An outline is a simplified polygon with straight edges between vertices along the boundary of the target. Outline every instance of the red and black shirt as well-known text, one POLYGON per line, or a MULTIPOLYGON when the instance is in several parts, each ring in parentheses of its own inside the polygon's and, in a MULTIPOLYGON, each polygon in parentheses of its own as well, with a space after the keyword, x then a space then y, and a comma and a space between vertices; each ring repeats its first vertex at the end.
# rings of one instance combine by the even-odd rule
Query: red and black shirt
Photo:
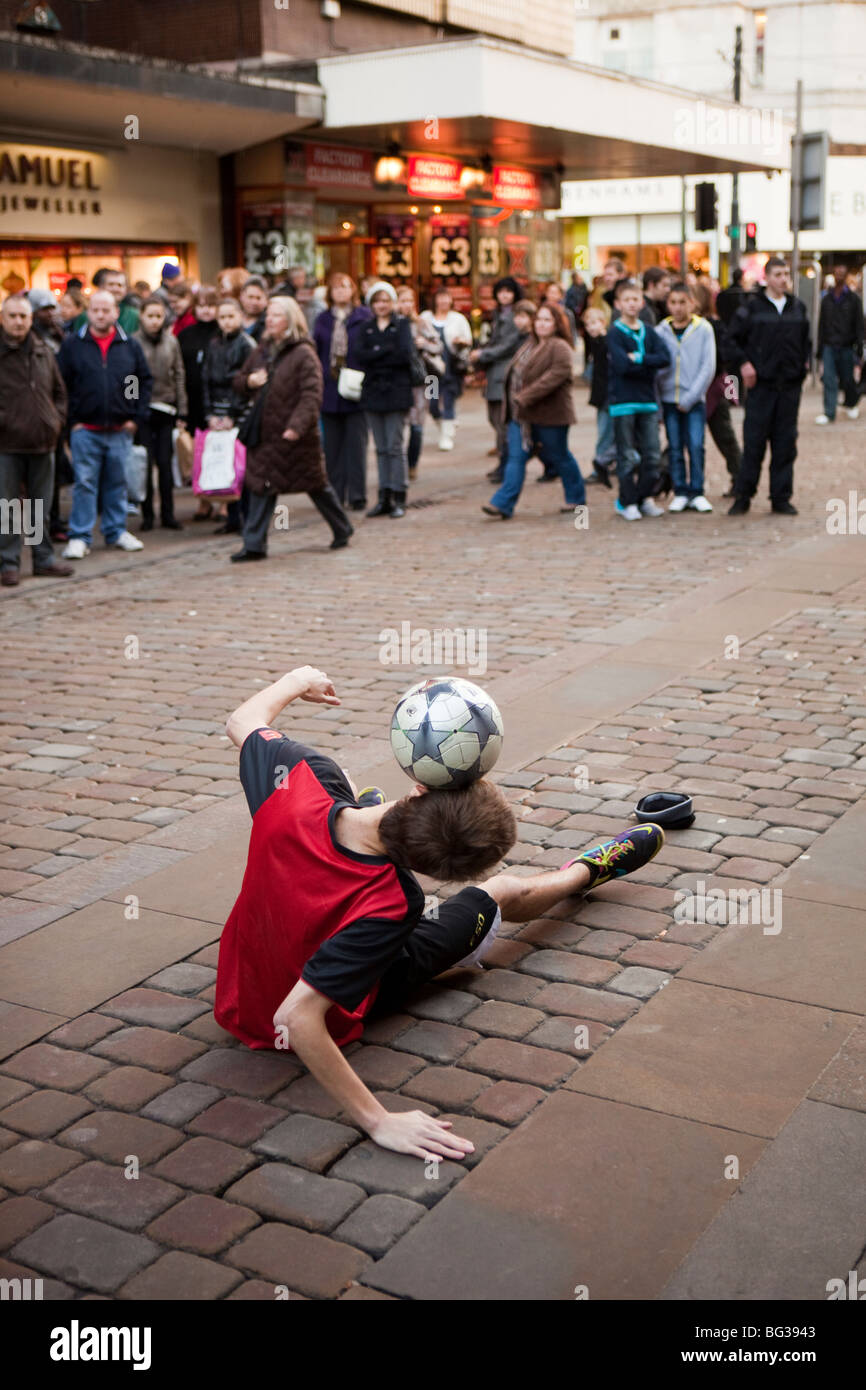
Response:
POLYGON ((240 777, 253 818, 247 866, 241 890, 221 937, 214 1015, 219 1024, 253 1049, 275 1046, 274 1012, 300 978, 333 1003, 325 1022, 334 1041, 343 1046, 359 1037, 383 972, 399 954, 423 912, 424 896, 415 878, 386 857, 356 853, 339 843, 334 825, 340 809, 358 806, 344 773, 330 758, 267 727, 249 734, 241 750, 240 777))

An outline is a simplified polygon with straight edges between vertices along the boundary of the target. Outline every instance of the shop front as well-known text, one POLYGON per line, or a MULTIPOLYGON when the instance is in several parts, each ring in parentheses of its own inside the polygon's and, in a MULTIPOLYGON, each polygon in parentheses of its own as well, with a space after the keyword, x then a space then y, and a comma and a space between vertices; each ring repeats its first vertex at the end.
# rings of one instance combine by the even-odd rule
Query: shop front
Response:
POLYGON ((412 286, 425 304, 436 287, 448 286, 463 313, 492 299, 492 284, 500 275, 511 274, 530 287, 555 277, 560 269, 560 228, 552 213, 558 203, 558 185, 554 173, 503 165, 474 166, 446 154, 389 154, 320 142, 292 140, 244 152, 235 157, 238 244, 247 270, 276 276, 291 265, 303 265, 318 281, 340 269, 359 281, 365 274, 412 286))
POLYGON ((175 261, 188 275, 214 274, 220 265, 218 160, 212 155, 173 150, 113 149, 9 142, 0 144, 0 288, 5 293, 39 287, 61 295, 70 276, 89 286, 95 271, 104 265, 125 270, 131 284, 140 279, 155 287, 165 261, 175 261))

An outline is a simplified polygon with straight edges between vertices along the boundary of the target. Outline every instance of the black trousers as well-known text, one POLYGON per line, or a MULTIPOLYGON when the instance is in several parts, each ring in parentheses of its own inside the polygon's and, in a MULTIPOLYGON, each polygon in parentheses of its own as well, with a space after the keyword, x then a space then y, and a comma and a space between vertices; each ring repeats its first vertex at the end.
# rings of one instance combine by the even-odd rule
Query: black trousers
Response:
POLYGON ((368 435, 368 427, 365 411, 360 410, 346 413, 326 412, 322 414, 322 428, 326 466, 329 481, 340 503, 366 503, 366 466, 368 435))
POLYGON ((708 427, 711 437, 724 458, 730 478, 735 484, 742 462, 742 450, 733 425, 728 401, 722 398, 708 421, 708 427))
POLYGON ((417 990, 457 964, 478 947, 496 920, 499 912, 497 903, 480 887, 472 886, 463 889, 440 906, 434 916, 422 917, 408 938, 398 958, 387 967, 381 979, 376 999, 367 1016, 370 1020, 396 1011, 417 990))
MULTIPOLYGON (((247 512, 243 522, 243 544, 246 551, 266 553, 268 532, 277 504, 278 494, 272 493, 259 495, 247 492, 247 512)), ((350 535, 353 529, 350 521, 330 484, 307 494, 331 529, 335 539, 350 535)))
POLYGON ((794 463, 797 455, 797 427, 801 390, 800 383, 777 386, 759 382, 748 391, 745 407, 743 459, 734 489, 738 497, 750 499, 757 493, 763 460, 768 443, 770 447, 770 468, 769 485, 771 502, 775 505, 792 499, 794 463))
POLYGON ((146 494, 142 509, 143 518, 148 521, 154 521, 154 499, 153 470, 155 465, 157 470, 160 499, 160 519, 162 523, 174 520, 172 460, 172 436, 176 418, 164 412, 151 410, 147 422, 140 427, 140 437, 148 452, 148 461, 146 494))

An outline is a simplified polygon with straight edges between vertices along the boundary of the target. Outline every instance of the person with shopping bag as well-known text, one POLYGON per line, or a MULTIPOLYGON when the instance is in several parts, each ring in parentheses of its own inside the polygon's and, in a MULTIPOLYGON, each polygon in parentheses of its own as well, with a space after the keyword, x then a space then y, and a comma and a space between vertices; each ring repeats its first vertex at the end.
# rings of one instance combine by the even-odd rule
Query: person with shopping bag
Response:
POLYGON ((304 313, 295 300, 280 296, 268 301, 264 339, 234 379, 235 391, 256 397, 240 434, 247 450, 245 482, 249 506, 243 526, 243 548, 230 557, 236 563, 263 560, 267 555, 267 535, 279 494, 306 492, 332 530, 331 550, 345 548, 354 529, 326 476, 319 419, 323 397, 323 375, 318 355, 310 338, 304 313))
MULTIPOLYGON (((204 414, 208 430, 233 430, 238 424, 247 407, 247 401, 234 387, 235 379, 255 349, 257 343, 243 330, 241 307, 234 298, 226 297, 219 301, 217 312, 218 331, 208 344, 202 378, 204 414)), ((241 529, 239 501, 231 501, 225 511, 218 496, 213 498, 217 505, 217 513, 213 513, 211 500, 200 493, 200 506, 192 521, 203 521, 212 517, 220 523, 213 534, 239 533, 241 529)))

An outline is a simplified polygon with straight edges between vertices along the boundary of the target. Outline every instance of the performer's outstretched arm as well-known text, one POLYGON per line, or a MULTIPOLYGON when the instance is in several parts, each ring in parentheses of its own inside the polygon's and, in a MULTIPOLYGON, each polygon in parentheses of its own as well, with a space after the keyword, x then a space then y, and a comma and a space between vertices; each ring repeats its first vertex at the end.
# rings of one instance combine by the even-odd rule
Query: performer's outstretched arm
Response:
POLYGON ((226 732, 233 743, 240 749, 249 734, 258 728, 270 725, 287 704, 299 698, 312 702, 333 705, 341 705, 331 681, 324 672, 311 666, 305 666, 293 670, 265 689, 257 693, 234 711, 226 722, 226 732))
POLYGON ((325 1023, 325 1017, 333 1002, 299 980, 274 1015, 275 1034, 283 1038, 329 1094, 342 1105, 347 1115, 381 1147, 427 1159, 448 1158, 459 1160, 475 1149, 471 1141, 450 1134, 451 1122, 440 1120, 419 1110, 395 1113, 388 1112, 372 1094, 330 1036, 325 1023))

